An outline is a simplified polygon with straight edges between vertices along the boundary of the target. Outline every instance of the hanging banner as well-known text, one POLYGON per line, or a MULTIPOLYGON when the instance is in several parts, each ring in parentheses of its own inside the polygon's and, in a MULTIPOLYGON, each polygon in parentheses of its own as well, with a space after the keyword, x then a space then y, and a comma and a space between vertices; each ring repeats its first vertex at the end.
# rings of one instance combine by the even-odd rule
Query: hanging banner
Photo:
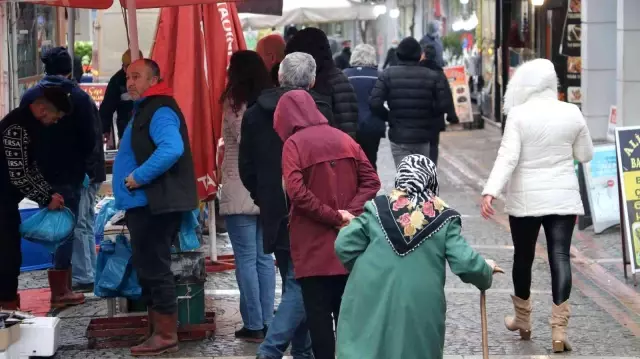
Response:
POLYGON ((89 94, 99 108, 101 103, 104 99, 108 83, 79 83, 79 87, 88 94, 89 94))
POLYGON ((562 43, 560 50, 561 54, 567 56, 567 66, 565 86, 564 92, 566 93, 566 101, 581 106, 581 100, 582 102, 581 83, 582 62, 581 55, 581 0, 570 0, 567 9, 567 14, 563 30, 562 43))
POLYGON ((616 147, 618 174, 620 181, 623 208, 622 211, 624 221, 622 230, 625 235, 625 245, 631 267, 632 274, 640 271, 640 148, 640 127, 623 127, 616 129, 616 147))
POLYGON ((453 100, 457 116, 458 116, 460 123, 466 123, 473 122, 473 114, 470 97, 469 80, 464 66, 456 66, 452 67, 448 67, 444 69, 445 74, 449 82, 453 96, 453 100))
POLYGON ((584 165, 584 169, 589 205, 595 233, 600 233, 606 229, 620 223, 619 206, 619 197, 615 145, 601 145, 595 147, 592 161, 584 165))

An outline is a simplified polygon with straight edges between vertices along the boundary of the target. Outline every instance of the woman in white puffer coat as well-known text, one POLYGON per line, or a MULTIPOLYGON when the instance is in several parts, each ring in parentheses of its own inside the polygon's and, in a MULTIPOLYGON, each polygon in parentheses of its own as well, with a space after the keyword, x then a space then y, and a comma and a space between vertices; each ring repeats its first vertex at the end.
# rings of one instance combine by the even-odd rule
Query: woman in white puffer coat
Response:
POLYGON ((577 106, 558 100, 558 79, 553 65, 549 60, 537 59, 520 65, 509 82, 504 100, 504 110, 508 117, 499 153, 483 193, 482 216, 488 218, 495 214, 492 203, 507 184, 506 205, 514 248, 514 262, 512 274, 515 295, 512 296, 516 316, 504 318, 508 330, 519 331, 521 338, 527 340, 531 337, 530 313, 532 309, 530 296, 531 278, 536 242, 540 228, 544 227, 552 279, 553 306, 550 322, 552 330, 552 347, 554 352, 572 350, 565 333, 570 313, 568 301, 571 290, 570 248, 576 216, 584 213, 574 161, 589 162, 593 155, 593 146, 588 128, 580 110, 577 106))

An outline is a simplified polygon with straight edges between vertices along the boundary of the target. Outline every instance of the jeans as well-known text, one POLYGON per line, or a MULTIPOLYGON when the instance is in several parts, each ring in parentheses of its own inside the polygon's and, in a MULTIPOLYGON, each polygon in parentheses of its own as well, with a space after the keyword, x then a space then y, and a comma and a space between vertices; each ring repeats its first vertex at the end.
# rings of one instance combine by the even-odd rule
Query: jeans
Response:
POLYGON ((21 252, 21 237, 19 229, 21 221, 18 204, 12 203, 0 203, 0 274, 0 302, 7 302, 15 300, 18 292, 18 280, 20 273, 20 268, 22 263, 21 252))
POLYGON ((270 359, 281 359, 291 342, 291 354, 294 359, 302 359, 313 358, 312 351, 311 341, 306 321, 306 317, 300 284, 295 278, 293 263, 291 259, 289 251, 277 251, 276 256, 279 270, 285 279, 283 282, 283 294, 274 319, 268 330, 265 340, 259 347, 259 354, 270 359))
POLYGON ((398 144, 391 142, 391 150, 395 165, 397 167, 405 157, 411 155, 416 154, 420 154, 429 157, 430 153, 431 147, 429 143, 411 144, 398 144))
POLYGON ((81 193, 78 218, 75 230, 75 240, 73 245, 72 268, 72 279, 74 285, 81 284, 90 284, 94 282, 95 269, 97 258, 95 242, 94 226, 95 218, 95 207, 97 195, 102 183, 94 183, 81 190, 81 193))
POLYGON ((275 267, 273 257, 264 253, 262 228, 257 216, 245 215, 231 215, 225 217, 226 226, 234 254, 236 267, 235 273, 240 293, 240 312, 245 328, 252 330, 262 330, 265 325, 269 326, 273 319, 273 312, 275 304, 275 267))
MULTIPOLYGON (((67 239, 63 240, 54 253, 53 263, 55 270, 66 270, 71 268, 71 264, 74 246, 75 231, 74 230, 67 239)), ((59 186, 53 185, 53 190, 64 198, 64 204, 74 215, 77 224, 78 219, 81 193, 82 186, 62 185, 59 186)))
POLYGON ((572 286, 572 278, 570 260, 570 248, 576 219, 576 215, 548 215, 541 217, 509 217, 511 231, 514 248, 514 263, 512 273, 515 296, 526 300, 530 297, 531 277, 531 272, 534 259, 537 239, 541 226, 544 227, 545 234, 547 241, 547 248, 552 280, 552 291, 553 301, 557 306, 569 299, 572 286))
POLYGON ((149 206, 130 209, 126 211, 126 222, 131 236, 132 262, 142 289, 142 301, 154 311, 164 315, 170 315, 177 312, 177 305, 176 288, 174 276, 171 270, 171 248, 178 234, 182 222, 183 212, 174 212, 154 215, 150 212, 149 206))
POLYGON ((300 279, 308 325, 312 342, 313 351, 315 359, 335 359, 335 337, 334 330, 337 326, 342 297, 345 289, 348 277, 347 275, 337 275, 335 276, 326 276, 306 277, 300 279))

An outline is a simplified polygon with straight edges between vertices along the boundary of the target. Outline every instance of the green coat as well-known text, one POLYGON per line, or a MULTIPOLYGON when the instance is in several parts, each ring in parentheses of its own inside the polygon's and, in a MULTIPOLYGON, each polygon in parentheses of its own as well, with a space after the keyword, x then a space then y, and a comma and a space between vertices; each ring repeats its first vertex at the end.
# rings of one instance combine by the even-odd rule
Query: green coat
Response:
POLYGON ((483 257, 473 250, 461 235, 461 221, 459 217, 452 218, 411 253, 403 257, 395 254, 387 240, 376 214, 376 207, 369 201, 365 207, 365 212, 340 231, 335 245, 336 253, 350 273, 342 301, 337 330, 337 359, 437 359, 443 356, 445 330, 446 302, 444 290, 446 273, 445 262, 449 263, 450 269, 466 283, 473 284, 481 290, 490 288, 492 281, 492 270, 483 257))

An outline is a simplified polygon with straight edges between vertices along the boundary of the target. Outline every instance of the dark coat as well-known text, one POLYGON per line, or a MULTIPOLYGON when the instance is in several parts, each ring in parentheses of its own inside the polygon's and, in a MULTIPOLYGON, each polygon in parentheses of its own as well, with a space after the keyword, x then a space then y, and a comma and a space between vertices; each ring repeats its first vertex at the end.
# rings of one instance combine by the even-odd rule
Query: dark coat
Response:
POLYGON ((22 97, 21 106, 28 106, 39 96, 42 89, 47 86, 59 86, 69 93, 73 104, 73 111, 58 121, 55 125, 47 127, 41 127, 38 134, 39 139, 36 148, 36 160, 42 173, 47 181, 54 186, 61 185, 81 186, 86 175, 98 182, 102 182, 106 180, 102 142, 99 133, 100 121, 96 104, 88 94, 79 87, 75 81, 59 76, 45 76, 40 83, 26 92, 22 97))
POLYGON ((125 129, 131 118, 134 104, 128 95, 126 84, 126 75, 125 71, 121 69, 110 79, 102 102, 99 109, 103 127, 102 132, 107 135, 112 132, 113 115, 115 111, 117 116, 116 121, 118 139, 122 138, 125 129))
POLYGON ((347 76, 355 91, 358 99, 358 126, 357 133, 378 136, 381 138, 385 136, 386 128, 385 119, 373 114, 369 106, 369 99, 372 91, 380 74, 377 68, 367 67, 352 67, 344 70, 345 75, 347 76))
POLYGON ((379 78, 369 100, 372 112, 381 116, 388 116, 390 141, 399 144, 413 144, 428 143, 441 129, 441 116, 449 110, 453 100, 449 88, 448 81, 437 72, 418 65, 418 62, 405 62, 401 61, 399 65, 387 68, 379 78), (384 102, 388 102, 389 110, 384 107, 384 102))
MULTIPOLYGON (((438 72, 442 80, 449 82, 446 76, 442 67, 438 65, 435 61, 431 60, 422 60, 419 65, 438 72)), ((456 113, 455 108, 453 101, 452 101, 450 106, 446 112, 446 121, 452 124, 459 123, 459 119, 456 113)), ((445 116, 444 114, 439 118, 440 126, 441 130, 444 130, 446 128, 445 121, 445 116)), ((453 97, 450 86, 449 85, 446 89, 451 97, 452 99, 453 97)))
MULTIPOLYGON (((329 73, 329 77, 328 81, 331 86, 331 102, 333 114, 333 120, 330 125, 341 130, 349 135, 353 138, 355 138, 358 126, 358 99, 354 89, 345 74, 337 68, 332 68, 329 73)), ((328 94, 318 91, 322 94, 326 95, 328 94)))
POLYGON ((341 52, 336 56, 334 60, 335 60, 336 67, 342 70, 349 68, 350 64, 351 53, 351 49, 349 48, 343 48, 341 52))
POLYGON ((398 63, 397 52, 397 48, 393 47, 388 50, 385 61, 383 66, 383 70, 390 66, 396 66, 398 63))
POLYGON ((374 198, 380 188, 380 180, 360 146, 346 134, 328 125, 327 119, 314 107, 313 99, 306 92, 298 90, 287 93, 279 102, 274 125, 275 130, 283 141, 282 166, 284 185, 291 202, 289 231, 291 243, 291 255, 295 269, 296 278, 319 276, 343 275, 348 273, 336 255, 334 246, 340 226, 344 223, 338 210, 343 209, 355 215, 363 213, 365 202, 374 198))
MULTIPOLYGON (((278 102, 285 93, 294 89, 283 87, 264 90, 256 102, 249 105, 243 116, 241 128, 241 137, 239 153, 239 169, 240 177, 255 203, 260 209, 260 220, 263 227, 264 253, 272 253, 276 250, 289 250, 288 215, 288 208, 286 195, 282 187, 282 151, 283 143, 273 128, 274 113, 278 102)), ((327 98, 311 91, 317 106, 327 119, 332 120, 333 115, 327 98)))

